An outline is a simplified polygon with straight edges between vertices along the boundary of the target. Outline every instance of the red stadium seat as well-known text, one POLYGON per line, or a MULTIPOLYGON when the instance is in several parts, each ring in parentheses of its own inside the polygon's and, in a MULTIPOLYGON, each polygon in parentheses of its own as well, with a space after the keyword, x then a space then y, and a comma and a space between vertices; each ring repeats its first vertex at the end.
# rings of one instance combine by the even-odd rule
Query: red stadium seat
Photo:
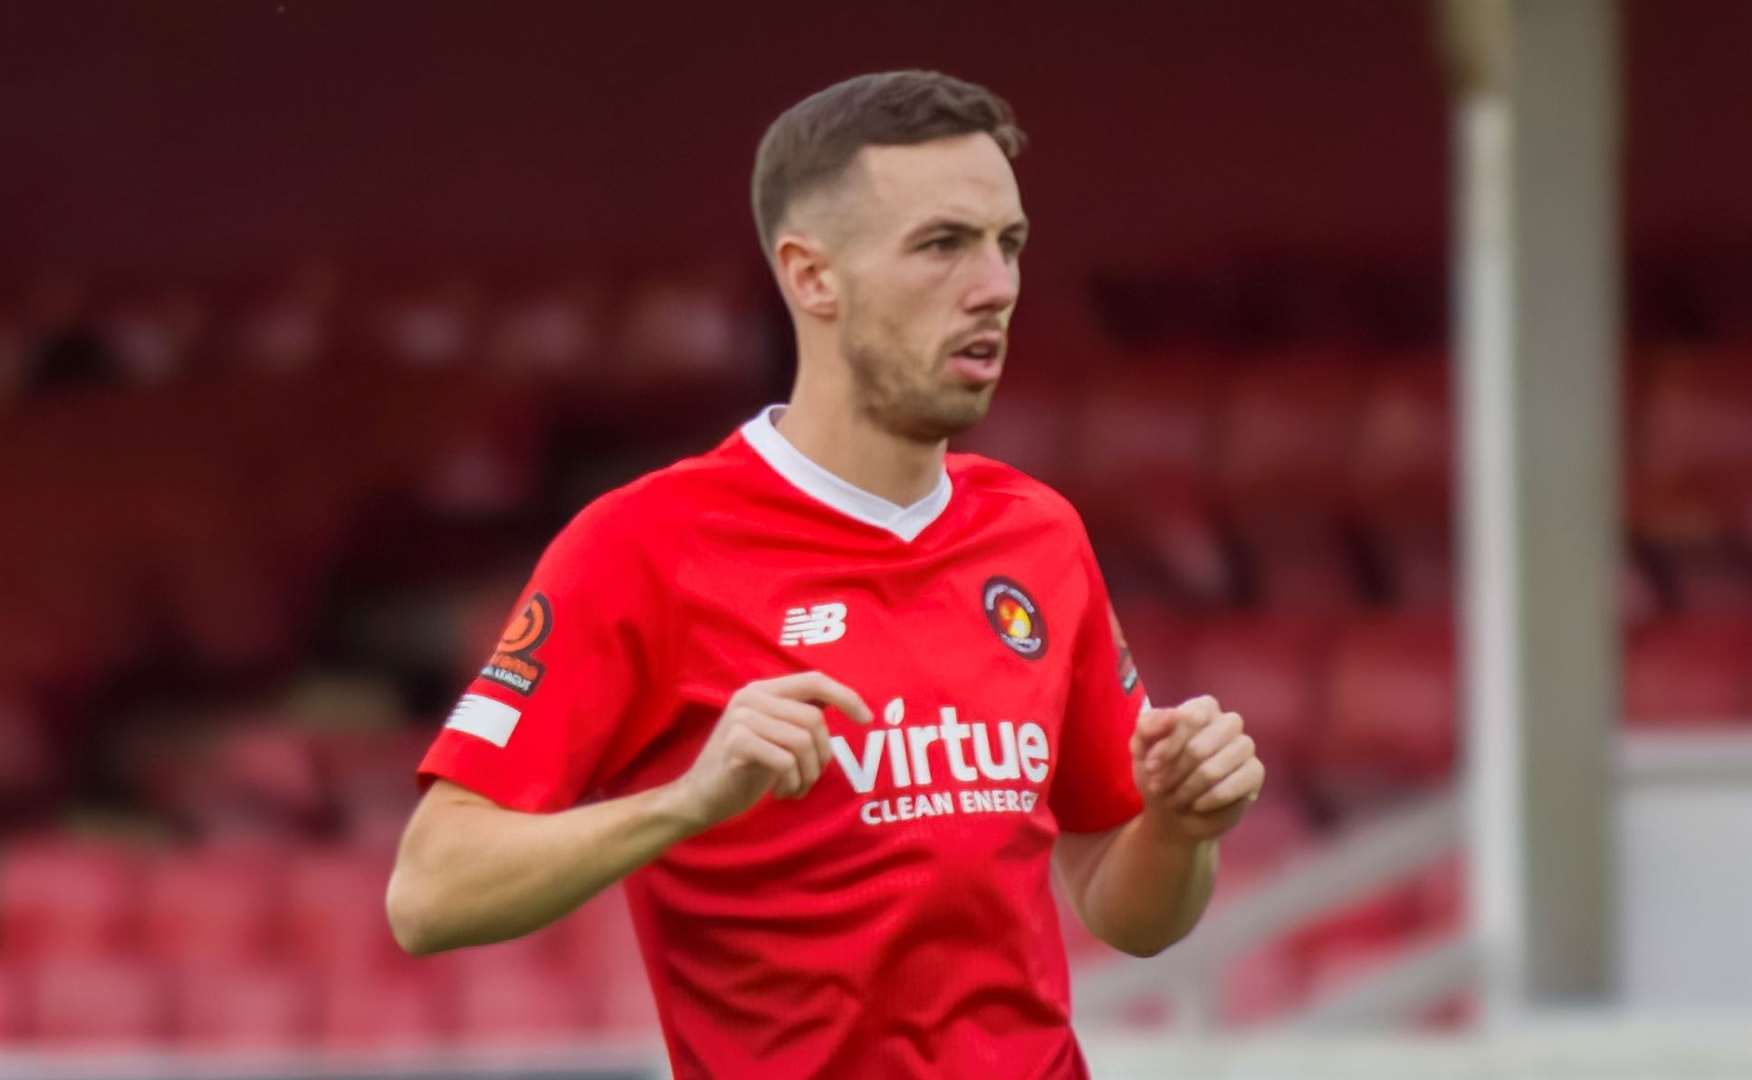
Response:
POLYGON ((1055 873, 1052 884, 1061 935, 1072 971, 1093 969, 1116 959, 1115 951, 1088 931, 1075 911, 1074 905, 1064 890, 1062 878, 1055 873))
POLYGON ((1641 530, 1664 539, 1692 539, 1731 532, 1752 498, 1752 366, 1743 350, 1670 350, 1653 358, 1633 457, 1638 484, 1638 514, 1641 530))
POLYGON ((1316 993, 1347 981, 1357 973, 1377 966, 1388 956, 1403 949, 1422 928, 1420 895, 1414 882, 1387 887, 1324 916, 1292 935, 1291 946, 1299 952, 1307 965, 1312 987, 1316 993))
POLYGON ((105 305, 107 310, 99 317, 100 333, 108 347, 123 380, 132 385, 147 387, 160 386, 185 376, 206 332, 210 319, 210 306, 204 298, 187 289, 154 289, 105 305))
POLYGON ((184 524, 152 555, 157 576, 162 580, 167 613, 183 644, 206 671, 249 670, 290 654, 293 642, 289 604, 283 600, 265 559, 237 523, 220 520, 224 515, 211 513, 205 505, 215 497, 205 492, 198 497, 165 500, 184 524), (250 603, 239 605, 239 597, 250 597, 250 603))
POLYGON ((1450 533, 1444 528, 1410 526, 1390 527, 1375 532, 1375 553, 1386 576, 1386 585, 1394 607, 1402 611, 1435 611, 1455 607, 1457 582, 1450 533))
MULTIPOLYGON (((1386 576, 1386 584, 1395 612, 1436 614, 1459 606, 1461 582, 1449 532, 1410 527, 1376 534, 1374 552, 1386 576)), ((1620 565, 1617 583, 1619 611, 1628 624, 1637 624, 1655 615, 1662 604, 1661 591, 1647 569, 1634 555, 1628 555, 1620 565)))
POLYGON ((1444 355, 1399 356, 1377 368, 1364 392, 1351 474, 1352 511, 1376 540, 1375 553, 1382 563, 1392 604, 1401 609, 1434 610, 1452 607, 1454 583, 1451 532, 1457 438, 1451 383, 1451 369, 1444 355))
POLYGON ((252 525, 250 540, 274 574, 275 601, 290 604, 293 615, 306 614, 314 599, 310 586, 340 551, 351 518, 365 499, 381 490, 382 478, 370 449, 372 428, 366 421, 383 381, 379 373, 350 370, 297 379, 277 380, 236 377, 213 386, 214 405, 207 410, 228 448, 230 464, 251 482, 238 499, 252 525), (323 439, 309 439, 310 431, 323 431, 323 439))
POLYGON ((1204 364, 1171 357, 1152 358, 1106 367, 1088 381, 1080 402, 1059 404, 1075 416, 1072 442, 1081 468, 1079 509, 1094 522, 1127 519, 1206 487, 1212 458, 1214 382, 1212 370, 1204 364))
MULTIPOLYGON (((557 924, 508 941, 461 949, 444 955, 444 965, 459 983, 482 976, 511 971, 531 971, 543 973, 572 973, 582 969, 573 951, 576 945, 575 932, 557 924)), ((423 965, 424 961, 417 960, 401 966, 410 970, 423 965)))
POLYGON ((285 897, 288 943, 299 960, 323 971, 360 974, 372 970, 395 970, 406 962, 389 929, 384 901, 393 860, 389 853, 348 848, 308 848, 296 852, 288 859, 285 897))
POLYGON ((1223 838, 1221 854, 1223 874, 1265 875, 1275 871, 1291 859, 1314 850, 1319 842, 1307 810, 1291 789, 1296 781, 1281 764, 1280 759, 1261 746, 1260 754, 1270 773, 1264 792, 1247 814, 1244 828, 1237 828, 1223 838))
POLYGON ((449 632, 445 647, 447 667, 459 687, 473 678, 514 613, 514 606, 524 584, 522 571, 515 574, 497 574, 460 585, 448 593, 446 599, 451 615, 448 620, 449 632))
POLYGON ((512 1045, 521 1047, 543 1042, 574 1042, 596 1025, 611 997, 630 992, 636 992, 636 988, 586 981, 567 971, 521 965, 507 965, 496 968, 480 968, 456 982, 456 1033, 460 1041, 481 1045, 512 1045))
POLYGON ((597 1003, 597 1026, 600 1031, 649 1036, 659 1029, 660 1024, 654 999, 642 967, 630 970, 613 984, 614 990, 601 996, 597 1003))
POLYGON ((1359 516, 1378 525, 1441 527, 1448 519, 1456 439, 1449 383, 1450 373, 1444 356, 1407 356, 1377 368, 1364 393, 1351 472, 1352 493, 1359 516))
POLYGON ((1661 551, 1658 557, 1678 610, 1698 614, 1731 614, 1752 612, 1752 555, 1738 542, 1717 540, 1696 544, 1671 545, 1661 551))
POLYGON ((1225 1025, 1245 1025, 1268 1021, 1288 1013, 1306 1000, 1310 983, 1308 962, 1302 953, 1287 941, 1276 941, 1251 951, 1224 966, 1221 973, 1220 1015, 1225 1025))
POLYGON ((1344 940, 1310 952, 1307 958, 1311 999, 1318 999, 1380 972, 1409 950, 1428 941, 1427 935, 1412 931, 1399 934, 1386 934, 1376 937, 1344 940))
POLYGON ((207 839, 267 837, 293 841, 322 825, 330 811, 329 796, 313 733, 273 722, 275 717, 241 716, 229 718, 236 728, 142 761, 139 771, 154 805, 194 826, 207 839))
POLYGON ((7 600, 0 608, 0 684, 53 691, 101 684, 104 673, 139 656, 147 640, 140 563, 130 552, 142 518, 150 514, 150 491, 129 495, 113 467, 114 450, 107 430, 122 419, 116 398, 96 396, 47 401, 12 417, 0 429, 0 508, 0 564, 8 568, 7 600), (67 454, 67 446, 80 446, 80 454, 67 454), (76 489, 81 498, 64 497, 76 489))
POLYGON ((1006 382, 994 399, 987 417, 955 441, 952 450, 977 454, 1003 462, 1061 491, 1083 477, 1074 454, 1076 432, 1074 426, 1078 395, 1087 388, 1078 383, 1061 385, 1038 380, 1006 382))
POLYGON ((169 1035, 170 1001, 165 970, 155 962, 118 959, 73 959, 58 957, 37 964, 31 979, 33 994, 33 1036, 41 1042, 84 1045, 147 1045, 161 1042, 169 1035))
POLYGON ((265 960, 279 951, 283 895, 282 852, 272 848, 233 848, 219 847, 180 852, 160 857, 150 865, 142 893, 144 931, 147 948, 163 961, 196 964, 237 964, 265 960))
POLYGON ((1337 798, 1367 797, 1375 787, 1388 789, 1436 783, 1450 775, 1456 751, 1454 638, 1449 615, 1377 616, 1353 622, 1337 638, 1329 684, 1329 727, 1314 757, 1323 790, 1337 798))
POLYGON ((257 551, 245 493, 261 478, 242 474, 228 454, 213 454, 212 417, 229 415, 229 401, 211 399, 179 387, 168 387, 143 397, 96 395, 53 403, 10 434, 0 453, 7 461, 6 476, 54 475, 56 483, 46 496, 25 490, 0 494, 0 498, 31 530, 0 530, 6 563, 24 567, 23 590, 0 614, 0 624, 10 623, 14 605, 38 625, 32 634, 20 626, 5 626, 7 637, 17 634, 37 678, 63 684, 96 683, 101 672, 151 650, 189 653, 202 664, 226 667, 250 665, 276 654, 286 641, 276 579, 257 551), (52 491, 81 490, 79 500, 55 499, 52 491), (249 595, 253 603, 237 606, 239 595, 249 595), (67 445, 79 445, 80 454, 66 455, 67 445))
POLYGON ((51 803, 60 790, 65 778, 65 763, 51 739, 49 718, 31 707, 22 694, 13 695, 0 687, 0 746, 7 748, 0 756, 0 814, 51 803))
POLYGON ((1717 615, 1672 617, 1655 620, 1630 632, 1625 659, 1625 709, 1630 722, 1639 724, 1752 723, 1752 622, 1752 618, 1717 615))
POLYGON ((1134 547, 1147 556, 1166 575, 1175 594, 1191 606, 1211 608, 1225 607, 1234 603, 1241 587, 1227 537, 1202 497, 1190 493, 1156 489, 1148 505, 1134 506, 1127 531, 1134 547))
POLYGON ((616 885, 599 894, 576 911, 566 916, 546 932, 553 935, 552 952, 564 968, 580 972, 617 977, 631 970, 643 973, 636 937, 622 886, 616 885))
POLYGON ((506 305, 497 315, 486 345, 486 361, 493 373, 510 378, 551 384, 580 382, 588 373, 588 369, 597 359, 602 343, 602 300, 597 290, 587 284, 574 284, 566 287, 542 290, 506 305))
POLYGON ((1206 622, 1188 658, 1192 683, 1217 698, 1227 710, 1240 712, 1263 760, 1286 767, 1285 777, 1301 769, 1312 744, 1319 736, 1323 720, 1321 685, 1327 628, 1311 620, 1281 617, 1233 616, 1206 622))
POLYGON ((175 1031, 180 1042, 194 1048, 300 1048, 308 1046, 316 1031, 316 986, 310 975, 294 965, 281 967, 191 964, 178 964, 175 976, 175 1031))
POLYGON ((10 410, 14 402, 24 393, 34 362, 33 352, 24 327, 8 312, 0 311, 0 410, 10 410))
POLYGON ((411 495, 422 507, 457 514, 498 513, 524 504, 533 496, 539 477, 539 459, 549 429, 550 411, 538 387, 497 381, 477 373, 408 371, 375 374, 358 388, 365 396, 344 413, 355 426, 349 437, 357 458, 353 466, 371 481, 365 489, 398 491, 411 495))
POLYGON ((1244 518, 1279 519, 1309 511, 1331 513, 1339 508, 1349 482, 1355 438, 1358 391, 1365 375, 1357 363, 1341 355, 1312 353, 1263 363, 1237 371, 1223 397, 1217 449, 1218 484, 1232 512, 1244 518))
POLYGON ((1620 564, 1618 580, 1619 608, 1623 625, 1630 627, 1639 626, 1658 615, 1663 603, 1661 591, 1648 567, 1633 554, 1628 554, 1620 564))
POLYGON ((18 843, 0 856, 0 946, 8 957, 35 957, 74 958, 106 955, 132 947, 137 939, 139 870, 136 856, 121 848, 78 840, 48 838, 40 841, 18 843))
POLYGON ((269 824, 293 830, 319 822, 329 809, 327 789, 314 733, 274 723, 249 723, 255 718, 245 718, 246 725, 220 739, 208 760, 210 787, 227 795, 227 801, 242 811, 269 824))
POLYGON ((1225 516, 1239 537, 1253 601, 1275 610, 1338 616, 1358 610, 1366 601, 1358 558, 1344 526, 1355 450, 1357 409, 1367 369, 1343 354, 1317 352, 1265 362, 1237 370, 1222 397, 1217 456, 1217 484, 1225 516))
MULTIPOLYGON (((420 795, 413 778, 416 768, 434 735, 431 729, 421 728, 381 730, 339 730, 324 735, 316 746, 327 788, 336 800, 352 842, 357 846, 393 847, 420 795)), ((489 644, 500 631, 496 628, 481 641, 489 644)), ((475 667, 479 667, 481 649, 476 649, 475 667)))
POLYGON ((566 969, 578 976, 586 987, 613 987, 612 992, 599 995, 596 1025, 607 1030, 646 1031, 656 1028, 655 1006, 623 892, 618 886, 604 892, 556 925, 556 952, 561 952, 560 940, 565 942, 566 969))
POLYGON ((171 643, 203 665, 218 670, 248 667, 283 654, 289 642, 278 583, 255 541, 257 527, 247 511, 247 496, 258 479, 242 473, 226 455, 212 453, 207 417, 231 404, 209 391, 178 387, 116 411, 105 419, 103 465, 120 494, 110 509, 111 527, 117 532, 115 553, 143 574, 142 584, 171 643), (239 606, 239 596, 249 596, 253 602, 239 606))
POLYGON ((1358 554, 1344 532, 1331 521, 1305 516, 1294 520, 1254 521, 1245 526, 1242 537, 1243 554, 1254 601, 1272 611, 1333 618, 1357 612, 1367 603, 1358 554))
POLYGON ((20 973, 11 966, 0 967, 0 1045, 23 1040, 30 1034, 26 989, 20 973))
POLYGON ((1178 613, 1150 596, 1115 596, 1114 607, 1122 630, 1152 702, 1162 706, 1173 705, 1204 692, 1193 678, 1190 661, 1191 650, 1200 630, 1200 623, 1178 613))
POLYGON ((333 317, 332 299, 319 284, 315 290, 301 290, 295 287, 258 300, 239 316, 227 335, 231 342, 227 356, 243 370, 252 373, 292 377, 314 371, 329 349, 333 317))
POLYGON ((440 964, 432 961, 419 968, 388 973, 364 971, 337 974, 321 982, 318 995, 317 1040, 328 1049, 399 1048, 429 1047, 447 1042, 454 1023, 448 1000, 449 983, 440 964))
POLYGON ((482 289, 464 278, 452 278, 429 287, 409 288, 379 303, 370 317, 381 354, 400 367, 426 370, 470 366, 475 358, 483 300, 482 289))
POLYGON ((1465 924, 1468 907, 1466 894, 1467 862, 1463 852, 1455 852, 1446 856, 1420 873, 1414 881, 1420 909, 1420 924, 1428 930, 1460 931, 1465 924))
POLYGON ((654 278, 635 283, 622 301, 617 353, 621 381, 631 386, 706 384, 747 381, 754 373, 748 357, 755 342, 754 328, 737 283, 727 274, 702 273, 691 277, 654 278))

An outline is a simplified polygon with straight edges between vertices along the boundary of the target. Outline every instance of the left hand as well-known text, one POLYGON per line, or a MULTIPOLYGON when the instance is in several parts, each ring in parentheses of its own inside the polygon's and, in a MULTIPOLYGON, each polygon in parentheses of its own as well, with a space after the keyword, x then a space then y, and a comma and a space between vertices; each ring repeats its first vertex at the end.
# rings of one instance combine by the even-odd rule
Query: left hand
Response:
POLYGON ((1255 753, 1254 739, 1244 733, 1242 719, 1238 713, 1224 712, 1213 697, 1201 696, 1169 709, 1147 709, 1140 714, 1131 742, 1134 779, 1145 802, 1145 810, 1178 836, 1195 841, 1215 839, 1234 827, 1261 792, 1266 771, 1255 753))

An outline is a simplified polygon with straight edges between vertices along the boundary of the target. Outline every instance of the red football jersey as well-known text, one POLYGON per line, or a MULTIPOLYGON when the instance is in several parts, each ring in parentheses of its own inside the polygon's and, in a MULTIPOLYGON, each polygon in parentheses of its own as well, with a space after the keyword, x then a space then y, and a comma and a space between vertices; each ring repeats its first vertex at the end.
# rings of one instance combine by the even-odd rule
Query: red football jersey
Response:
POLYGON ((421 764, 422 777, 444 777, 514 809, 545 812, 646 789, 683 773, 734 691, 753 680, 815 668, 857 690, 877 716, 868 727, 828 709, 834 760, 803 800, 764 799, 748 812, 677 845, 627 879, 625 888, 677 1077, 1081 1077, 1087 1072, 1069 1025, 1069 978, 1049 880, 1055 835, 1115 828, 1140 811, 1127 744, 1145 699, 1080 520, 1065 499, 1006 465, 953 453, 933 494, 903 508, 849 485, 802 456, 773 426, 769 409, 710 452, 654 473, 594 501, 558 536, 537 566, 509 630, 421 764))

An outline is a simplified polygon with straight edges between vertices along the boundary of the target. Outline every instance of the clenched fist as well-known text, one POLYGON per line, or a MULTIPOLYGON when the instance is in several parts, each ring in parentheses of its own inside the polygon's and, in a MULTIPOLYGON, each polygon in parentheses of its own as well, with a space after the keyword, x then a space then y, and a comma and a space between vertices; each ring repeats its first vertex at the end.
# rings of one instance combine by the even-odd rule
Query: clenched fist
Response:
POLYGON ((1146 803, 1146 813, 1153 813, 1174 832, 1192 840, 1214 839, 1231 829, 1260 794, 1265 776, 1264 764, 1255 756, 1254 740, 1243 732, 1242 718, 1235 712, 1224 712, 1214 698, 1202 695, 1173 708, 1143 710, 1138 719, 1131 744, 1135 782, 1146 803))
POLYGON ((811 789, 832 757, 823 706, 832 705, 860 723, 870 724, 874 715, 855 691, 823 674, 813 671, 751 682, 734 693, 689 770, 676 783, 689 819, 701 830, 744 812, 769 791, 777 798, 800 798, 811 789))

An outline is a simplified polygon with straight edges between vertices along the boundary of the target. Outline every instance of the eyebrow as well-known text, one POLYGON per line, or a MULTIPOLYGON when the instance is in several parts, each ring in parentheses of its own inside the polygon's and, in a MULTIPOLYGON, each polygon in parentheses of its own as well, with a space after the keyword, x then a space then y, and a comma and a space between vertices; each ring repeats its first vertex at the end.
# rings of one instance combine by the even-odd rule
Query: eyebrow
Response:
MULTIPOLYGON (((960 235, 979 235, 983 230, 965 221, 959 219, 939 216, 928 220, 908 232, 905 239, 907 243, 915 242, 934 232, 947 232, 960 235)), ((1001 229, 1000 235, 1017 234, 1025 238, 1029 230, 1029 221, 1024 216, 1001 229)))

